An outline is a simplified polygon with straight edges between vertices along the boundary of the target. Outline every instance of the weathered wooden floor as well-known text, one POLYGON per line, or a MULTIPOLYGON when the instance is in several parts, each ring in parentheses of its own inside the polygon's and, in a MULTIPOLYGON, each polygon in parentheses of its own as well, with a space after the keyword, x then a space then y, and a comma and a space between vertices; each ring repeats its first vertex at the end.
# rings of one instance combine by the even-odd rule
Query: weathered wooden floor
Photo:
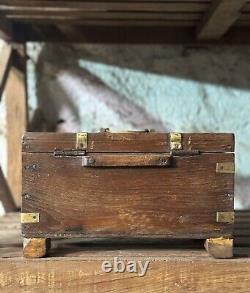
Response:
POLYGON ((22 255, 19 219, 19 214, 10 214, 0 218, 0 292, 71 292, 75 293, 80 292, 153 292, 193 292, 250 292, 250 258, 238 258, 231 260, 216 260, 207 255, 198 242, 192 244, 195 248, 190 250, 190 244, 187 243, 186 249, 177 249, 176 246, 159 244, 135 245, 130 244, 125 247, 122 243, 111 246, 106 243, 93 245, 79 243, 71 244, 67 241, 59 241, 54 243, 49 257, 37 260, 25 260, 22 255), (148 271, 144 277, 139 277, 137 273, 106 273, 102 272, 101 265, 104 260, 113 261, 114 256, 124 260, 150 261, 148 271))

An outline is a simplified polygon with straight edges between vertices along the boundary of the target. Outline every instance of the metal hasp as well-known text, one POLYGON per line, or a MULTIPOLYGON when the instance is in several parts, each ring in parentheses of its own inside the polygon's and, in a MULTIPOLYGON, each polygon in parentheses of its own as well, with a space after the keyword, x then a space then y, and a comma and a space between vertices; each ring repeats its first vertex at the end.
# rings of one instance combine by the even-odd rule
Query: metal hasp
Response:
POLYGON ((216 173, 225 173, 234 174, 235 172, 235 164, 231 162, 224 162, 222 163, 217 163, 216 166, 216 173))
POLYGON ((182 148, 182 134, 180 133, 170 133, 170 149, 173 150, 181 150, 182 148))
POLYGON ((76 149, 81 150, 86 150, 87 148, 87 138, 88 136, 86 132, 78 132, 80 133, 76 133, 76 149))
POLYGON ((216 215, 216 222, 219 223, 227 223, 231 224, 234 223, 234 212, 217 212, 216 215))
POLYGON ((21 223, 23 224, 38 223, 39 223, 40 219, 40 217, 39 213, 21 213, 21 223))

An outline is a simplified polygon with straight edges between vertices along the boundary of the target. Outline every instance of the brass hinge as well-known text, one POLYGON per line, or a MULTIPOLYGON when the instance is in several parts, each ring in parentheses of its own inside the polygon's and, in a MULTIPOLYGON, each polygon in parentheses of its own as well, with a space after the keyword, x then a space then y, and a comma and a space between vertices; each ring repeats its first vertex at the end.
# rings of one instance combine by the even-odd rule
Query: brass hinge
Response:
POLYGON ((23 224, 38 223, 39 223, 40 219, 40 217, 39 213, 21 213, 21 223, 23 224))
POLYGON ((216 166, 216 173, 227 173, 231 174, 235 173, 235 164, 231 162, 224 162, 222 163, 217 163, 216 166))
POLYGON ((170 133, 170 149, 173 150, 181 150, 182 148, 182 134, 180 133, 170 133))
POLYGON ((230 224, 234 223, 234 212, 217 212, 216 215, 216 222, 221 223, 230 223, 230 224))
POLYGON ((76 133, 76 144, 75 148, 78 150, 86 150, 87 148, 87 140, 88 136, 86 132, 78 132, 80 133, 76 133))

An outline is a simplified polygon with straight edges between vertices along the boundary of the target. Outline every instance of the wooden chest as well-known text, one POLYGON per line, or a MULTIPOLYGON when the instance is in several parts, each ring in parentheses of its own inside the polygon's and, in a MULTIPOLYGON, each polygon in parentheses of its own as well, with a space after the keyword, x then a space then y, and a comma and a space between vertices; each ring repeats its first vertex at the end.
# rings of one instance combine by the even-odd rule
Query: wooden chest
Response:
POLYGON ((208 239, 205 246, 215 257, 230 257, 232 252, 232 238, 234 214, 234 134, 160 133, 150 131, 138 132, 114 133, 103 131, 99 133, 28 133, 23 136, 23 181, 22 204, 22 233, 25 238, 24 255, 32 257, 42 256, 45 252, 46 239, 66 237, 108 238, 134 239, 139 238, 171 238, 208 239))

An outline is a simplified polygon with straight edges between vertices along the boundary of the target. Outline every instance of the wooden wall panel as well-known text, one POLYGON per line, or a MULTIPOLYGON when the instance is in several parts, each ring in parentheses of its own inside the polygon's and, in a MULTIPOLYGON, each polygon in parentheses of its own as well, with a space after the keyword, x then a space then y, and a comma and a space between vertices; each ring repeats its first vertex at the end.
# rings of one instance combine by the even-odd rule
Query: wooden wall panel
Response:
POLYGON ((195 238, 199 239, 232 235, 232 225, 227 223, 216 223, 216 213, 222 211, 233 211, 234 174, 228 174, 216 173, 216 163, 221 162, 234 162, 234 155, 221 153, 174 157, 171 166, 154 168, 148 167, 140 168, 91 168, 82 166, 82 157, 55 157, 51 154, 39 153, 23 153, 23 195, 22 213, 40 213, 40 223, 23 224, 23 232, 26 238, 39 237, 131 237, 144 237, 195 238))

